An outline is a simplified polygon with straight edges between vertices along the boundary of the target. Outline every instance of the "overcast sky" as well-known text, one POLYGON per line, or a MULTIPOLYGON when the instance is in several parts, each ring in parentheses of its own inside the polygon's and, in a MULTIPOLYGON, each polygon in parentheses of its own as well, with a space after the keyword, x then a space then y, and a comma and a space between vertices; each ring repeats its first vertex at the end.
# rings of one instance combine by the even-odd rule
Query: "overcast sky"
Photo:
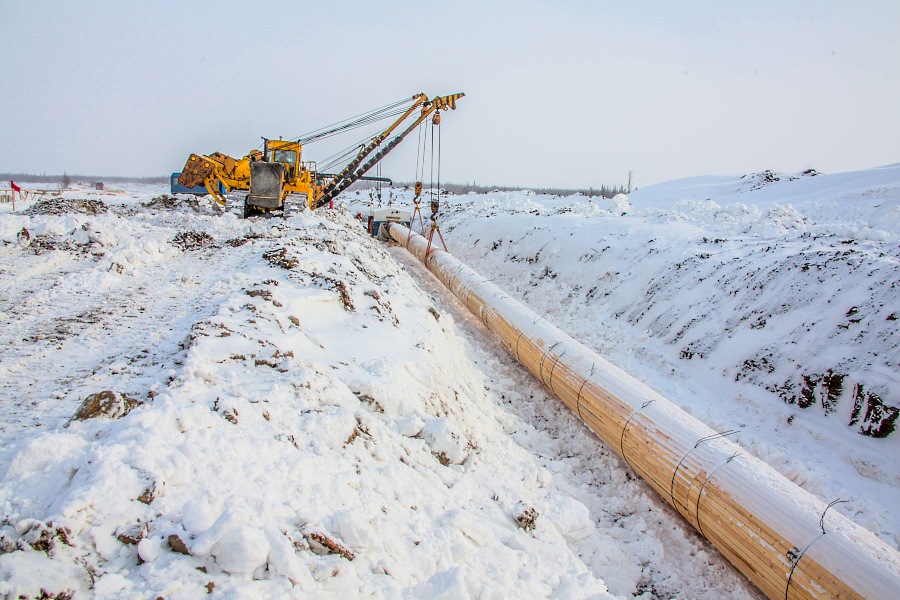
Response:
MULTIPOLYGON (((631 169, 638 186, 694 175, 744 173, 768 168, 791 172, 813 167, 827 173, 900 163, 900 0, 726 2, 719 0, 677 2, 560 0, 544 2, 510 1, 215 1, 1 0, 0 71, 4 76, 0 101, 0 171, 154 176, 180 170, 188 154, 221 151, 240 157, 259 145, 261 136, 289 138, 418 92, 434 95, 466 92, 456 111, 445 114, 442 126, 441 180, 482 184, 579 187, 624 184, 631 169)), ((414 179, 417 141, 411 138, 385 160, 383 173, 401 181, 414 179)), ((304 150, 304 160, 320 160, 334 148, 314 143, 304 150)))

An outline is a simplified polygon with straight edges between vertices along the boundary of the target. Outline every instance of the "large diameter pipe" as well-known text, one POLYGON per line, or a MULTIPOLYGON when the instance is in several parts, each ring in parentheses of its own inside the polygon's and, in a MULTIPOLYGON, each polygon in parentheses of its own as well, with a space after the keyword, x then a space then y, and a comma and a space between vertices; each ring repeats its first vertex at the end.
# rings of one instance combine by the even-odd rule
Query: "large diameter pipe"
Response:
POLYGON ((834 510, 719 433, 712 430, 645 385, 598 356, 445 251, 432 249, 426 256, 428 241, 399 224, 390 224, 389 235, 419 258, 501 341, 504 348, 569 407, 619 456, 770 599, 830 598, 895 598, 900 596, 900 554, 870 532, 834 510))

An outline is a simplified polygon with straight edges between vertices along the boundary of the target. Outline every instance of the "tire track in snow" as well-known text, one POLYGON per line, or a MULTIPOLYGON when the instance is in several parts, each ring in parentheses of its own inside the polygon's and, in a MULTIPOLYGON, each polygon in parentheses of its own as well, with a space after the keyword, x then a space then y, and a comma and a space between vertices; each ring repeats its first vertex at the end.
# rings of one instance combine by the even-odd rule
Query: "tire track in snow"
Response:
POLYGON ((143 401, 153 387, 173 377, 194 323, 212 314, 232 290, 242 285, 231 276, 261 254, 253 243, 236 248, 224 247, 184 253, 143 266, 132 275, 105 274, 105 262, 75 261, 75 269, 49 269, 42 273, 25 272, 25 288, 35 292, 8 309, 10 323, 0 335, 0 446, 0 472, 4 472, 13 448, 10 439, 22 437, 24 429, 32 429, 32 434, 64 425, 87 394, 106 389, 128 393, 143 401))

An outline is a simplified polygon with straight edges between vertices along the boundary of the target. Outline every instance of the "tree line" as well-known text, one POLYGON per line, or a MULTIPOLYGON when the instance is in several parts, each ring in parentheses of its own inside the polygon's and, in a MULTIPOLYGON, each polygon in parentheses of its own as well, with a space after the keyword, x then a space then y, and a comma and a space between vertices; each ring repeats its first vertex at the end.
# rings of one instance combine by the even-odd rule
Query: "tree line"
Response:
MULTIPOLYGON (((507 192, 525 190, 529 190, 539 194, 566 196, 578 194, 591 197, 600 197, 611 198, 620 193, 626 194, 628 189, 624 186, 606 186, 582 188, 527 187, 519 186, 502 186, 480 185, 472 183, 459 184, 455 183, 442 183, 440 189, 454 195, 462 195, 472 192, 480 194, 501 191, 507 192)), ((361 181, 356 183, 349 189, 366 189, 377 186, 375 182, 361 181)), ((393 186, 411 188, 414 183, 398 181, 393 186)))
POLYGON ((135 177, 113 176, 84 175, 76 174, 49 175, 43 174, 39 175, 26 173, 0 173, 0 182, 8 180, 32 183, 46 183, 67 185, 72 182, 98 182, 121 183, 169 184, 169 176, 151 177, 135 177))
MULTIPOLYGON (((541 194, 564 196, 579 194, 586 196, 611 198, 620 193, 628 193, 627 186, 611 186, 603 185, 599 187, 573 188, 506 186, 480 185, 473 183, 441 183, 441 189, 451 194, 462 195, 472 192, 481 194, 496 191, 519 191, 525 189, 541 194)), ((169 176, 149 177, 106 176, 69 174, 56 175, 17 173, 0 173, 0 181, 16 181, 34 183, 47 183, 67 186, 72 182, 140 183, 145 184, 169 184, 169 176)), ((357 181, 349 189, 366 189, 377 186, 375 182, 367 181, 357 181)), ((412 188, 413 182, 396 181, 393 186, 412 188)))

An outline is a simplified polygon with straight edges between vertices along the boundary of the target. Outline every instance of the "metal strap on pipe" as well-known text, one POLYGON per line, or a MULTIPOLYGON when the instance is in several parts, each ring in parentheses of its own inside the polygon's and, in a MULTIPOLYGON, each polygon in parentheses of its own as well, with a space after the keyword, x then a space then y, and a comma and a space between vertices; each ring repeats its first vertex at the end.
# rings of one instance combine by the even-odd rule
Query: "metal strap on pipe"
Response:
POLYGON ((863 527, 831 510, 829 534, 816 537, 826 505, 735 444, 689 415, 644 384, 631 377, 548 322, 445 251, 437 250, 426 255, 427 240, 402 226, 390 224, 389 235, 416 256, 449 288, 471 310, 476 316, 488 312, 492 317, 482 322, 501 339, 503 346, 542 383, 546 356, 552 351, 558 357, 551 368, 551 392, 578 414, 609 448, 627 460, 635 471, 696 529, 703 522, 701 534, 717 547, 724 556, 769 598, 893 598, 900 589, 900 554, 863 527), (803 561, 794 560, 796 548, 804 548, 803 561), (653 411, 643 411, 652 402, 653 411), (732 460, 739 452, 743 460, 732 460))

